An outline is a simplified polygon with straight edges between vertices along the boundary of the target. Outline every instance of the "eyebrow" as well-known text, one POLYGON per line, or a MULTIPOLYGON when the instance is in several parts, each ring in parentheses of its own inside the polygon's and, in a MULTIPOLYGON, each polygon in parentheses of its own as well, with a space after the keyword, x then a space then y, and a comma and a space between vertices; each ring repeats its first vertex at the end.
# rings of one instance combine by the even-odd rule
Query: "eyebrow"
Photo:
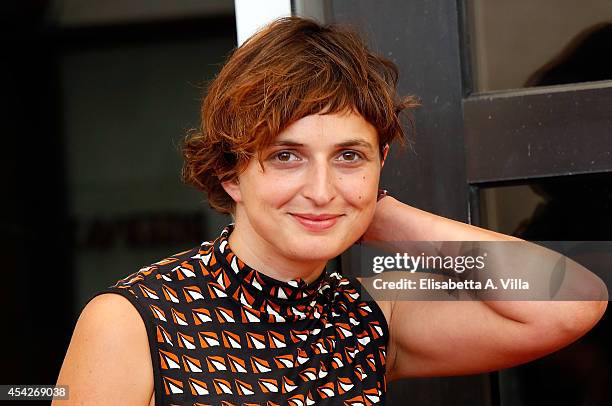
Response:
MULTIPOLYGON (((373 146, 368 142, 361 139, 349 139, 349 140, 336 144, 335 143, 335 147, 342 148, 357 146, 363 147, 372 151, 374 150, 373 146)), ((271 144, 274 146, 284 146, 299 147, 303 147, 304 144, 289 140, 281 140, 271 144)))

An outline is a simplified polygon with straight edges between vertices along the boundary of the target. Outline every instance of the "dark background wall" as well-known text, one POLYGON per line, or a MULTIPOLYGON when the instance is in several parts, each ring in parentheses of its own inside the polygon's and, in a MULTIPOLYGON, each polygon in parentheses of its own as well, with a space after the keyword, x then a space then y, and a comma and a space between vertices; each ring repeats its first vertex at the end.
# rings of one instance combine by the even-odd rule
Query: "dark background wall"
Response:
POLYGON ((199 106, 203 90, 236 43, 233 1, 165 3, 154 6, 136 1, 109 8, 109 2, 90 3, 86 9, 80 1, 4 1, 0 7, 2 30, 2 102, 0 132, 2 139, 2 208, 0 212, 2 259, 3 353, 2 384, 51 384, 55 382, 77 317, 86 301, 96 291, 154 261, 201 242, 229 220, 211 212, 200 193, 180 183, 181 158, 177 148, 182 137, 199 123, 199 106))

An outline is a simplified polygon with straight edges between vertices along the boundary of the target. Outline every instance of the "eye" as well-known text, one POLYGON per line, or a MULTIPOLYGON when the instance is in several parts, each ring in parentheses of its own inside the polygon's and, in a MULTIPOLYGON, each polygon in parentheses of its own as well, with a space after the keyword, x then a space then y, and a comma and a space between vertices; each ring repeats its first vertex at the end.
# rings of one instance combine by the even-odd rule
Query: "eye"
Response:
POLYGON ((298 161, 301 159, 292 152, 290 151, 280 151, 274 154, 273 154, 271 158, 276 161, 281 162, 287 162, 298 161))
POLYGON ((348 151, 343 151, 339 156, 339 157, 341 161, 350 162, 356 162, 362 159, 363 158, 360 153, 356 152, 358 151, 346 150, 348 151))

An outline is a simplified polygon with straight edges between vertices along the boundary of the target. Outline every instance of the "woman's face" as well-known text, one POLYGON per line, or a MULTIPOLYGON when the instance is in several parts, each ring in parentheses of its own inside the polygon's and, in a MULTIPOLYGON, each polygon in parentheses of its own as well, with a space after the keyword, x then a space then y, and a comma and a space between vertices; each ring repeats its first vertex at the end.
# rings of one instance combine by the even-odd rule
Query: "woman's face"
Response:
POLYGON ((276 250, 273 255, 280 255, 294 261, 326 261, 342 253, 365 232, 374 215, 381 165, 377 132, 360 114, 349 113, 307 116, 295 122, 278 135, 273 145, 263 151, 263 169, 257 159, 252 159, 236 183, 225 183, 224 187, 236 202, 236 230, 249 235, 244 239, 255 242, 262 238, 262 245, 276 250))

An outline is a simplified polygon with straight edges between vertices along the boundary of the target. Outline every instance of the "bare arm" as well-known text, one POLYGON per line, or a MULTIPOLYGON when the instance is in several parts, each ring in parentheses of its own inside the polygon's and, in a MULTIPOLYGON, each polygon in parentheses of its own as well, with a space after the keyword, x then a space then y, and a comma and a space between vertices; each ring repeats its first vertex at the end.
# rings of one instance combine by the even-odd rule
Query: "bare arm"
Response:
MULTIPOLYGON (((607 289, 597 277, 583 268, 576 270, 582 278, 590 278, 589 287, 595 290, 592 296, 606 300, 582 301, 450 301, 421 302, 413 301, 393 301, 389 324, 391 333, 389 353, 390 379, 413 376, 455 375, 476 373, 509 367, 537 358, 561 348, 580 337, 596 324, 607 307, 607 289)), ((374 220, 364 237, 364 241, 458 241, 494 241, 519 240, 515 238, 448 219, 406 205, 390 197, 386 197, 379 202, 374 220)), ((547 261, 546 250, 531 244, 525 243, 524 257, 530 260, 533 268, 547 261)))
POLYGON ((144 324, 136 309, 124 298, 115 294, 103 294, 93 299, 84 309, 78 321, 59 375, 57 385, 69 385, 69 401, 54 401, 53 404, 88 405, 117 405, 122 404, 149 405, 153 392, 153 373, 147 336, 144 324))

